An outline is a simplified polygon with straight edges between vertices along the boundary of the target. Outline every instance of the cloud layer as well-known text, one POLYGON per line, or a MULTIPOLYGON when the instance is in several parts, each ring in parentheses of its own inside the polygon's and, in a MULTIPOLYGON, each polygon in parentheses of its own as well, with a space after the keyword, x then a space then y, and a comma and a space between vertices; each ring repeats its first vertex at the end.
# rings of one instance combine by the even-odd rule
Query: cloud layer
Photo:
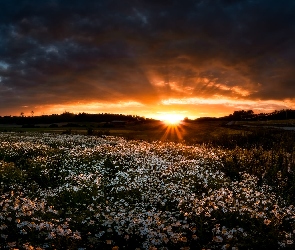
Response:
MULTIPOLYGON (((206 100, 207 105, 218 99, 230 100, 232 110, 239 107, 238 103, 249 103, 250 108, 255 107, 256 103, 278 107, 294 108, 295 78, 295 1, 255 0, 246 0, 150 1, 113 1, 109 0, 91 1, 50 0, 46 1, 29 0, 23 1, 10 0, 0 2, 0 115, 20 113, 24 107, 41 113, 45 106, 54 110, 53 106, 75 107, 80 102, 83 108, 89 103, 118 105, 118 111, 112 111, 120 114, 120 106, 124 112, 137 112, 138 103, 144 107, 145 113, 173 109, 186 111, 190 114, 205 104, 199 100, 206 100), (135 103, 134 109, 121 103, 135 103), (177 105, 167 100, 177 100, 177 105)), ((108 112, 108 108, 99 105, 92 112, 108 112)), ((216 102, 225 108, 226 103, 216 102)), ((217 116, 223 114, 216 112, 217 116)))

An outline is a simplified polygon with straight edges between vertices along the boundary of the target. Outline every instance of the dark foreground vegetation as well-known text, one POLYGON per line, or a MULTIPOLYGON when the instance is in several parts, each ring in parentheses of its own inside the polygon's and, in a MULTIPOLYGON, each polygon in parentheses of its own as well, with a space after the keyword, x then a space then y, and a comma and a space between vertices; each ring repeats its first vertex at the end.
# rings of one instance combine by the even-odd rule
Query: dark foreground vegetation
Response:
POLYGON ((0 139, 0 249, 193 249, 295 249, 295 131, 280 130, 280 126, 294 126, 294 120, 275 121, 276 127, 272 127, 273 123, 249 120, 244 113, 238 123, 227 120, 201 119, 194 121, 187 120, 178 126, 170 127, 158 121, 146 121, 134 116, 134 121, 125 123, 124 119, 99 122, 79 122, 74 120, 45 127, 1 127, 0 139))
MULTIPOLYGON (((215 125, 212 134, 204 129, 198 140, 187 142, 152 141, 125 139, 121 137, 27 132, 0 132, 0 246, 4 249, 174 249, 294 249, 295 219, 295 132, 261 128, 249 128, 225 134, 216 132, 227 128, 215 125)), ((204 127, 198 124, 199 130, 204 127)))

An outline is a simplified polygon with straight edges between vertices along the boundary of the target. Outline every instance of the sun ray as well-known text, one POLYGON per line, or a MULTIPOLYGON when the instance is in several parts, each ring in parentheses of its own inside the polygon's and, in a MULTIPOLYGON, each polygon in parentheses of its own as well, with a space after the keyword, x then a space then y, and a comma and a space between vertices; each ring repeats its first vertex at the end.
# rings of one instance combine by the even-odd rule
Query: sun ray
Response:
POLYGON ((167 140, 168 136, 172 133, 171 132, 172 127, 171 126, 167 126, 167 127, 162 137, 161 138, 162 142, 163 141, 167 140))
POLYGON ((180 132, 180 128, 177 126, 174 127, 176 135, 179 140, 182 140, 183 136, 182 138, 182 133, 180 132))
POLYGON ((184 129, 181 123, 177 124, 168 124, 168 126, 165 122, 165 127, 163 131, 163 135, 162 135, 160 140, 163 141, 167 141, 165 140, 172 141, 182 141, 183 139, 185 130, 184 129))

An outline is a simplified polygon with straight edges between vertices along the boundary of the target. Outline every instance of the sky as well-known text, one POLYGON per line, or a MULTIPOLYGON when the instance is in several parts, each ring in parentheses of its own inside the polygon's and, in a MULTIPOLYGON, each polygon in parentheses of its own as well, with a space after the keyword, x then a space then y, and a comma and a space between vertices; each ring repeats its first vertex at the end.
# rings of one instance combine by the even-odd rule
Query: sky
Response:
POLYGON ((188 118, 225 116, 235 111, 252 109, 256 113, 285 109, 295 109, 295 1, 291 0, 144 0, 8 0, 0 0, 0 116, 9 115, 18 115, 22 112, 27 115, 59 114, 64 112, 109 113, 138 115, 156 119, 166 114, 177 114, 188 118))

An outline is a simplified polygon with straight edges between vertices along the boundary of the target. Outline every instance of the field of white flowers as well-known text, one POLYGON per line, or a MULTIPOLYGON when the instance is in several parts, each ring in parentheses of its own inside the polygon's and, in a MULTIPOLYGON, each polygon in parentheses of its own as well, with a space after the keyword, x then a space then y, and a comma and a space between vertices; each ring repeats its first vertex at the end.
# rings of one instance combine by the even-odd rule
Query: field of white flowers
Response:
POLYGON ((108 136, 104 138, 79 135, 66 135, 27 133, 0 133, 0 249, 191 249, 294 249, 295 221, 295 206, 276 193, 273 186, 262 181, 256 176, 244 171, 239 173, 238 180, 231 178, 223 171, 223 160, 229 152, 218 147, 190 146, 181 143, 136 141, 108 136))

